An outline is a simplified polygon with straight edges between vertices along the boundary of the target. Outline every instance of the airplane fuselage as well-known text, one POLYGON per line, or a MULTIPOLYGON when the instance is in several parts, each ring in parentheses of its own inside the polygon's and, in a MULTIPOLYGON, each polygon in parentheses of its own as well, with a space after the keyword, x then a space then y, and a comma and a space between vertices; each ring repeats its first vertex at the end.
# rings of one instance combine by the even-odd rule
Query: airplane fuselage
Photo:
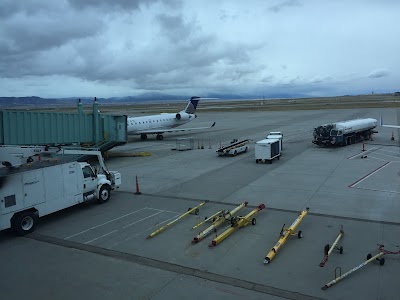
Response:
POLYGON ((146 133, 146 131, 153 131, 160 134, 166 131, 166 130, 180 126, 196 118, 196 115, 184 113, 171 113, 155 115, 139 117, 128 117, 128 134, 139 134, 146 133))
POLYGON ((195 113, 197 105, 201 97, 192 96, 187 104, 186 108, 176 113, 165 113, 156 115, 152 115, 139 117, 128 117, 127 121, 128 125, 127 132, 128 130, 128 134, 135 135, 140 135, 142 140, 146 140, 148 134, 156 134, 157 140, 163 140, 163 133, 168 133, 182 131, 186 131, 207 129, 213 127, 215 123, 209 127, 183 128, 176 128, 196 118, 197 117, 195 113))

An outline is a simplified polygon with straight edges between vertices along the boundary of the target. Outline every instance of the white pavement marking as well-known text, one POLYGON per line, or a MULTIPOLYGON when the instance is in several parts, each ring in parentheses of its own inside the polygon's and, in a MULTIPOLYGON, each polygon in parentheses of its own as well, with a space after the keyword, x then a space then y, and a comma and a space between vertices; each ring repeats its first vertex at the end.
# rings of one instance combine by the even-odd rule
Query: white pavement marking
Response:
POLYGON ((148 208, 148 209, 164 212, 176 214, 180 214, 181 213, 177 212, 165 210, 153 208, 148 208))
POLYGON ((399 158, 392 155, 390 155, 384 154, 380 152, 376 152, 376 154, 389 157, 393 159, 397 158, 399 158))
POLYGON ((137 233, 134 235, 116 243, 107 248, 110 249, 111 249, 118 245, 127 241, 135 237, 144 233, 149 230, 166 222, 179 216, 179 214, 177 214, 177 215, 168 219, 148 228, 141 232, 137 233))
POLYGON ((106 222, 92 227, 83 231, 77 233, 72 235, 65 238, 64 239, 66 240, 76 236, 94 229, 107 224, 125 217, 143 210, 148 208, 146 207, 143 208, 129 213, 119 217, 106 222))
POLYGON ((119 230, 115 230, 113 231, 112 231, 103 235, 93 239, 84 243, 84 244, 88 244, 94 241, 106 236, 111 234, 119 230))
POLYGON ((151 217, 159 214, 163 212, 161 211, 160 211, 156 213, 146 217, 134 222, 123 227, 122 227, 123 229, 131 226, 137 223, 147 219, 151 217))
POLYGON ((378 148, 372 148, 367 150, 366 150, 363 152, 357 154, 348 158, 350 160, 355 158, 361 155, 363 155, 374 150, 380 149, 378 148))
POLYGON ((400 154, 400 151, 395 151, 397 152, 391 151, 384 149, 381 148, 380 151, 385 152, 392 153, 398 155, 400 154))
POLYGON ((368 158, 370 158, 381 161, 387 162, 387 160, 385 159, 383 159, 369 155, 368 158))
POLYGON ((366 179, 368 178, 382 169, 390 164, 392 162, 387 162, 387 163, 381 166, 374 171, 369 174, 366 176, 362 178, 358 181, 349 186, 350 188, 354 187, 365 180, 366 179))

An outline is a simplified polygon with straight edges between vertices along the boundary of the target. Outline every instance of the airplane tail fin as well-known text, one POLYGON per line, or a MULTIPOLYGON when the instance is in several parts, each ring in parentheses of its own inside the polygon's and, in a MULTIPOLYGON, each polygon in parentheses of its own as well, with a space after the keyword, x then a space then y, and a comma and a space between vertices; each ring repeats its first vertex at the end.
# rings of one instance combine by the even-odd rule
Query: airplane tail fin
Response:
POLYGON ((186 107, 184 111, 185 112, 189 114, 195 114, 195 113, 197 106, 198 103, 200 99, 200 97, 194 96, 190 98, 189 102, 186 107))

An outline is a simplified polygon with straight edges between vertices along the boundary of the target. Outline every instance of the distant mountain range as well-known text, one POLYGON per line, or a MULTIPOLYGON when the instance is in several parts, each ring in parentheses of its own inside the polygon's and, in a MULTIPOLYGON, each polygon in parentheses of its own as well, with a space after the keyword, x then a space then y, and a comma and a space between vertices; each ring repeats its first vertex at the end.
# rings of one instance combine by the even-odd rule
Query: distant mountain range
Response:
MULTIPOLYGON (((35 106, 75 106, 78 99, 81 99, 82 104, 92 104, 94 100, 94 97, 80 97, 58 98, 43 98, 35 96, 28 96, 24 97, 0 97, 0 108, 11 108, 35 106)), ((185 96, 171 95, 160 93, 145 93, 135 96, 103 98, 97 98, 99 104, 106 104, 106 105, 127 103, 144 102, 148 101, 157 102, 184 100, 185 96)), ((263 99, 263 96, 249 95, 227 94, 212 93, 205 95, 191 95, 186 98, 187 99, 193 96, 199 96, 207 98, 217 98, 222 100, 227 99, 231 100, 250 99, 263 99)), ((268 95, 268 99, 275 98, 292 98, 294 97, 298 98, 305 97, 305 95, 296 95, 279 94, 275 95, 268 95)))

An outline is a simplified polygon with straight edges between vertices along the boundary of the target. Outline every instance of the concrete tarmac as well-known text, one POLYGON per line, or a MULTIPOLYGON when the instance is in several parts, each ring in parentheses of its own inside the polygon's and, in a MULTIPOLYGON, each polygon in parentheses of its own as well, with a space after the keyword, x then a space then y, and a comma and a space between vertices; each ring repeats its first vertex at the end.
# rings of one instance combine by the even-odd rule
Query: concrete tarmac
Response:
POLYGON ((209 113, 198 112, 198 118, 186 127, 208 126, 217 121, 216 127, 206 131, 166 134, 161 142, 150 136, 146 142, 137 137, 130 137, 130 143, 111 150, 119 155, 107 158, 108 169, 121 171, 123 184, 108 203, 101 205, 86 203, 43 218, 35 233, 23 238, 15 238, 8 231, 1 233, 0 251, 2 259, 3 280, 0 284, 6 299, 19 299, 26 296, 44 299, 96 298, 103 299, 219 299, 400 299, 400 289, 397 282, 400 274, 400 255, 385 255, 385 263, 382 267, 377 260, 326 290, 320 289, 342 271, 342 275, 365 261, 368 253, 378 254, 378 244, 384 244, 386 250, 400 251, 400 212, 398 166, 400 160, 399 137, 396 129, 378 127, 372 141, 361 143, 335 148, 323 148, 312 144, 312 129, 318 125, 361 117, 384 118, 386 124, 399 124, 397 109, 359 109, 346 110, 209 113), (257 223, 240 229, 216 247, 209 247, 212 240, 231 225, 226 224, 197 244, 190 243, 207 224, 191 231, 192 226, 221 209, 231 210, 244 201, 249 205, 237 214, 243 216, 262 203, 267 207, 255 216, 257 223), (284 136, 282 157, 271 164, 255 164, 254 142, 265 138, 269 131, 281 131, 284 136), (311 210, 297 229, 303 231, 303 239, 292 235, 269 265, 263 263, 264 258, 277 241, 283 225, 289 226, 306 206, 311 210), (251 139, 248 152, 232 157, 219 157, 215 151, 221 146, 229 144, 234 139, 251 139), (325 244, 332 244, 342 227, 345 234, 339 244, 344 247, 343 255, 334 250, 324 268, 319 267, 325 244), (198 215, 189 215, 152 238, 145 237, 203 201, 208 201, 200 210, 198 215), (177 138, 193 138, 193 150, 177 151, 177 138), (137 175, 141 194, 135 196, 137 175), (130 156, 141 152, 151 152, 150 156, 130 156))

